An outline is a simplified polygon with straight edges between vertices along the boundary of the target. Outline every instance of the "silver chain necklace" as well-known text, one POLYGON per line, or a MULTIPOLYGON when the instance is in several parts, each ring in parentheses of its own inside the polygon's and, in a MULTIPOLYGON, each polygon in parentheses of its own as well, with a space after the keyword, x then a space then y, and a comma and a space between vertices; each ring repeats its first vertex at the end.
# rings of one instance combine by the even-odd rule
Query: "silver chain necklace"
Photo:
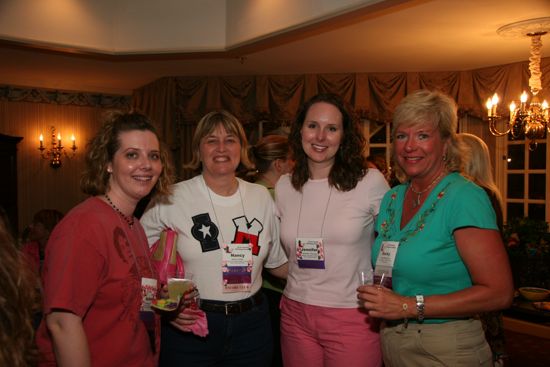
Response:
POLYGON ((413 186, 412 181, 409 187, 412 193, 416 194, 416 199, 413 198, 412 208, 415 209, 420 206, 421 195, 425 193, 433 187, 435 183, 439 181, 445 172, 446 171, 442 171, 426 188, 420 191, 416 191, 413 186))

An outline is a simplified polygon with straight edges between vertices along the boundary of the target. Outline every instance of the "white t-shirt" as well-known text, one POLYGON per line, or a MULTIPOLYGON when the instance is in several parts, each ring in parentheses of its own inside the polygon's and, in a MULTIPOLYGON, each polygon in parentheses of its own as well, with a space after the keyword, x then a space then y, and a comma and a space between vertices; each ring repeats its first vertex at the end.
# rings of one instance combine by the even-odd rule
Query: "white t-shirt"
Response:
POLYGON ((262 283, 261 268, 276 268, 288 261, 279 242, 279 223, 275 215, 273 200, 265 187, 238 179, 240 189, 230 197, 219 196, 211 190, 209 195, 202 174, 174 185, 170 203, 159 203, 146 211, 141 220, 151 246, 159 239, 160 233, 164 228, 172 228, 178 232, 177 247, 186 271, 191 271, 200 293, 201 298, 210 300, 233 301, 249 297, 260 289, 262 283), (225 243, 241 243, 243 237, 250 238, 253 244, 253 253, 252 284, 250 292, 223 293, 222 254, 221 246, 225 243))
POLYGON ((348 308, 358 307, 356 289, 359 285, 358 270, 371 268, 371 248, 374 241, 374 226, 382 197, 390 189, 384 177, 377 169, 369 169, 368 172, 352 191, 343 192, 329 186, 328 179, 308 180, 303 187, 301 194, 292 187, 289 175, 281 176, 275 188, 275 196, 276 204, 281 221, 281 241, 289 259, 289 273, 284 295, 293 300, 307 304, 327 307, 348 308), (325 269, 300 268, 297 262, 295 241, 297 237, 323 237, 325 269))

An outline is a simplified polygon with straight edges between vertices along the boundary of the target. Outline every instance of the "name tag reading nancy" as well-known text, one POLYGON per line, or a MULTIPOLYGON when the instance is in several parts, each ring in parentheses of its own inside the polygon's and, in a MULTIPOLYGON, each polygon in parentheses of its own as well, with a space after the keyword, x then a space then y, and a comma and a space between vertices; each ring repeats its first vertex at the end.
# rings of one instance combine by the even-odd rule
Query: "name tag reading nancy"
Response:
POLYGON ((240 243, 222 244, 222 270, 223 292, 225 293, 249 291, 251 290, 252 280, 252 269, 253 265, 252 248, 252 243, 248 243, 244 244, 240 243))
POLYGON ((325 259, 323 243, 323 238, 296 238, 296 256, 299 268, 325 269, 325 259))

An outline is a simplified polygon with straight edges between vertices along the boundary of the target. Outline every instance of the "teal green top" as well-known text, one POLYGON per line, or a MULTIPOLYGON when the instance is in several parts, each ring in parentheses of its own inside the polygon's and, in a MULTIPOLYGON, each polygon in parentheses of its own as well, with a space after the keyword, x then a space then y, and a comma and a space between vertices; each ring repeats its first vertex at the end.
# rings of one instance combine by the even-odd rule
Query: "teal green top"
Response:
MULTIPOLYGON (((498 230, 495 213, 486 192, 481 188, 457 173, 451 173, 442 179, 431 192, 416 215, 401 230, 402 206, 409 183, 399 185, 387 192, 382 201, 376 225, 378 235, 372 249, 372 261, 375 265, 382 241, 398 241, 399 245, 392 275, 393 289, 396 293, 407 296, 421 294, 426 296, 452 293, 472 286, 472 281, 468 271, 459 254, 453 234, 456 229, 467 227, 473 227, 498 230)), ((440 323, 450 321, 453 319, 425 319, 424 323, 440 323)), ((478 252, 483 253, 483 248, 481 244, 478 252)))

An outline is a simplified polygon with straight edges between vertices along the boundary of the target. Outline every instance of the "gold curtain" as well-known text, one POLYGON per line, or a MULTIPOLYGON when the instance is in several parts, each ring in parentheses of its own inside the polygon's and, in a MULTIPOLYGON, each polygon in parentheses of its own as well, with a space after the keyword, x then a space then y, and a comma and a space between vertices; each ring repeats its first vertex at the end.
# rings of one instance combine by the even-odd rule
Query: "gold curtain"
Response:
MULTIPOLYGON (((435 89, 447 93, 457 101, 460 114, 482 118, 485 114, 484 101, 496 91, 503 101, 517 100, 523 89, 527 88, 529 79, 528 61, 467 71, 372 73, 319 74, 257 76, 169 77, 158 80, 135 91, 133 95, 133 105, 157 121, 163 138, 172 148, 178 174, 182 178, 181 164, 191 159, 190 145, 194 128, 201 116, 214 109, 224 108, 236 115, 249 130, 261 120, 266 120, 285 125, 291 121, 301 103, 317 93, 330 92, 340 94, 362 117, 377 121, 389 122, 395 107, 404 96, 417 89, 435 89)), ((549 99, 550 81, 548 77, 550 73, 550 58, 542 58, 543 92, 549 99)), ((506 114, 507 108, 502 102, 502 114, 506 114)))

